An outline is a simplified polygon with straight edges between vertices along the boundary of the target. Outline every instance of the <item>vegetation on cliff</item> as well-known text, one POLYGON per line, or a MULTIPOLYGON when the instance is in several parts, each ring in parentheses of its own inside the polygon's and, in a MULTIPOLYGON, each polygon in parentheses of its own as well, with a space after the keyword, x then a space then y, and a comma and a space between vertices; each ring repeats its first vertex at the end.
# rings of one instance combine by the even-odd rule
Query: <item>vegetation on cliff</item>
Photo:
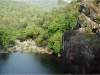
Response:
POLYGON ((18 2, 14 1, 3 1, 1 0, 0 3, 0 36, 0 44, 5 47, 8 47, 9 45, 13 45, 16 43, 14 42, 16 39, 20 39, 22 41, 26 40, 30 38, 34 40, 36 42, 37 46, 47 47, 49 51, 50 50, 54 50, 55 53, 60 52, 61 48, 62 34, 65 32, 71 31, 73 26, 76 22, 77 21, 77 17, 79 17, 81 23, 84 24, 84 22, 82 18, 81 19, 78 11, 79 3, 83 1, 82 0, 78 0, 76 1, 72 0, 72 2, 66 5, 63 0, 58 0, 58 6, 52 10, 53 11, 48 12, 44 9, 27 3, 18 2))

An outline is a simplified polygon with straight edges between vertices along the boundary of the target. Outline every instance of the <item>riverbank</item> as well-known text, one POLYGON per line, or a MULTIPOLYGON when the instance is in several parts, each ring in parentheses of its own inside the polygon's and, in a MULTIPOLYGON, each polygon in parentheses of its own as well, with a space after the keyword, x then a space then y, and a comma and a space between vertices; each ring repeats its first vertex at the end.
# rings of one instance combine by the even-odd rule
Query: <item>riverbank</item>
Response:
MULTIPOLYGON (((19 52, 17 51, 24 52, 32 52, 36 53, 49 54, 53 54, 53 50, 49 50, 47 49, 48 48, 38 47, 34 41, 35 40, 29 39, 27 40, 22 42, 19 40, 17 40, 15 41, 15 45, 14 46, 10 45, 7 49, 7 51, 3 48, 0 49, 0 53, 4 53, 13 52, 19 52)), ((58 53, 58 57, 60 57, 62 55, 58 53)))

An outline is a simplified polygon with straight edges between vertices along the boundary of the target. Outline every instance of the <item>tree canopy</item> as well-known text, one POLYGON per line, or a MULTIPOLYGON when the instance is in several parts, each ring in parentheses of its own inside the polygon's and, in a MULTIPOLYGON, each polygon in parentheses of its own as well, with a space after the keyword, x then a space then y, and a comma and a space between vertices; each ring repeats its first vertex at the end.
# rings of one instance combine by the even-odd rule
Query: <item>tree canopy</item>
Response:
MULTIPOLYGON (((4 46, 6 46, 10 44, 14 44, 14 41, 17 39, 19 39, 23 41, 29 38, 33 39, 36 43, 38 46, 47 47, 49 51, 50 50, 54 50, 55 53, 60 52, 61 48, 61 44, 62 34, 65 32, 72 30, 73 25, 74 25, 77 20, 77 13, 78 15, 77 7, 78 3, 76 1, 69 4, 61 8, 56 8, 51 11, 52 12, 47 12, 42 8, 40 8, 36 6, 31 5, 26 3, 16 2, 10 1, 12 2, 6 1, 7 2, 1 1, 3 2, 0 2, 0 20, 0 44, 4 46)), ((58 0, 61 1, 63 0, 58 0)))

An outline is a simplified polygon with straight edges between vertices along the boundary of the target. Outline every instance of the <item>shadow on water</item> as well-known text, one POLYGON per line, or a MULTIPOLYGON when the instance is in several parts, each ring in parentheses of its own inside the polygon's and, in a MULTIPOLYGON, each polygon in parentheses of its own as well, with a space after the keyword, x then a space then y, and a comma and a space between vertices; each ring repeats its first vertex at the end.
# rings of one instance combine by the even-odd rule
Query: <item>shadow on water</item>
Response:
POLYGON ((10 55, 10 53, 0 53, 0 72, 1 74, 1 69, 8 61, 8 59, 10 55), (4 63, 4 61, 5 61, 5 62, 4 63), (3 63, 2 64, 2 62, 3 62, 3 63))
POLYGON ((9 58, 10 53, 4 53, 0 54, 0 59, 5 60, 7 60, 8 56, 9 58))
POLYGON ((34 54, 36 58, 36 60, 37 58, 39 63, 40 61, 42 65, 50 69, 50 71, 51 69, 53 73, 57 74, 61 74, 62 72, 62 70, 61 67, 62 69, 61 64, 61 58, 58 58, 57 56, 45 54, 40 54, 36 53, 34 54))

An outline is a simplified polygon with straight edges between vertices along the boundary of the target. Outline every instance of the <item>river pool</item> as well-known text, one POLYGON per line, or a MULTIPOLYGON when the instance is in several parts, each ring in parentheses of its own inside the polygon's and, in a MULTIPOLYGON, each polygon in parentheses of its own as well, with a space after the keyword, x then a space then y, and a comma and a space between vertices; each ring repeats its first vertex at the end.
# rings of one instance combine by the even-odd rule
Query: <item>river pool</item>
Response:
POLYGON ((61 74, 61 58, 58 58, 57 56, 45 54, 31 53, 23 53, 19 52, 13 53, 13 52, 11 53, 1 53, 0 56, 0 74, 61 74))

